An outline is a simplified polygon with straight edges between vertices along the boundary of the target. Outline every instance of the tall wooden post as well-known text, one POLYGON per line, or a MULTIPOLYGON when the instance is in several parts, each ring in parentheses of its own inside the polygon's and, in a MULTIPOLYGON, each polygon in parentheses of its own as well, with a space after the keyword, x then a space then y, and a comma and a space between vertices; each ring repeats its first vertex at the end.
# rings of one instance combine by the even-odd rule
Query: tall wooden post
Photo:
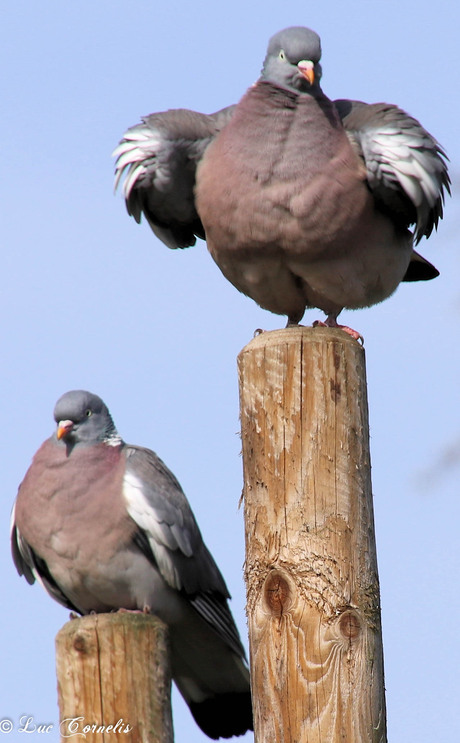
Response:
POLYGON ((171 678, 166 625, 156 617, 147 614, 119 612, 111 614, 95 614, 68 621, 56 636, 56 653, 61 741, 85 740, 97 743, 120 741, 127 743, 173 743, 173 733, 170 696, 171 678))
POLYGON ((256 743, 385 743, 386 725, 378 576, 375 545, 370 465, 364 349, 340 329, 295 327, 258 335, 238 355, 244 476, 247 605, 256 743))

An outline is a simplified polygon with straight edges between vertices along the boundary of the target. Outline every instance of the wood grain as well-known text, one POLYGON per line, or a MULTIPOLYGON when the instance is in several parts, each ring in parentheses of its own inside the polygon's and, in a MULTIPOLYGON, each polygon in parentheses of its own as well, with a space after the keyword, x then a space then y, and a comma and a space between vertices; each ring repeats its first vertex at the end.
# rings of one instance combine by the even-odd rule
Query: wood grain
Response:
POLYGON ((379 592, 372 503, 364 348, 340 330, 296 327, 261 334, 248 344, 238 356, 244 480, 247 605, 256 743, 385 743, 386 725, 379 592))
POLYGON ((56 653, 61 741, 74 740, 85 740, 95 743, 122 741, 126 743, 173 743, 173 733, 170 696, 171 688, 167 628, 158 618, 150 615, 119 612, 111 614, 95 614, 72 620, 61 629, 56 638, 56 653))

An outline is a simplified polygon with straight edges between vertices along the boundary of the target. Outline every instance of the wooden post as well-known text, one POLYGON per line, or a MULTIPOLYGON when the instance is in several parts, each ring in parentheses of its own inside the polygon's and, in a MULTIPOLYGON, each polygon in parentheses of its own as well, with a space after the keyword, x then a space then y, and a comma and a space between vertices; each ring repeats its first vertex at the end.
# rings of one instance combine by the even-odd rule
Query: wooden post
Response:
POLYGON ((340 329, 295 327, 260 334, 243 349, 238 358, 243 456, 246 545, 246 577, 252 687, 256 743, 385 743, 386 727, 379 593, 372 504, 364 349, 340 329))
POLYGON ((170 697, 171 685, 168 645, 167 628, 158 618, 147 614, 119 612, 110 614, 93 614, 67 622, 56 637, 56 653, 61 741, 84 739, 93 743, 120 741, 127 743, 173 743, 173 734, 170 697))

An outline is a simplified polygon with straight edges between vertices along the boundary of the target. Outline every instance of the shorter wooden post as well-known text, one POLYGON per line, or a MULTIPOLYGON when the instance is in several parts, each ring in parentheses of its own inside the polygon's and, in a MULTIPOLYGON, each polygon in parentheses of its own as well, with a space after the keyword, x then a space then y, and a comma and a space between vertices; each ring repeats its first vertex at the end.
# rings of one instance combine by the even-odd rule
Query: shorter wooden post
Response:
POLYGON ((95 614, 68 621, 56 636, 56 655, 61 741, 84 739, 93 743, 105 743, 109 741, 123 741, 127 743, 173 743, 173 733, 170 696, 171 684, 167 628, 157 617, 145 614, 118 612, 111 614, 95 614))

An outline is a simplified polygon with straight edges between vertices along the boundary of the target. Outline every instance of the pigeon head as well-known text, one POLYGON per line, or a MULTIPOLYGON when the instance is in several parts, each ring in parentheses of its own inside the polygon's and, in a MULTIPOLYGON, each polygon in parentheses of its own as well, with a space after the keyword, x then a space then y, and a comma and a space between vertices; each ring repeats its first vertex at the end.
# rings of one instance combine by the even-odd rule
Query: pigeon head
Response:
POLYGON ((321 44, 319 36, 312 30, 302 27, 289 27, 277 33, 270 39, 260 78, 297 92, 307 92, 313 89, 318 89, 322 71, 319 62, 321 55, 321 44))
POLYGON ((60 397, 55 406, 54 413, 54 418, 57 424, 57 429, 55 435, 56 439, 72 445, 85 444, 89 445, 99 442, 112 442, 120 440, 108 409, 100 397, 87 391, 81 390, 74 390, 66 393, 60 397))

